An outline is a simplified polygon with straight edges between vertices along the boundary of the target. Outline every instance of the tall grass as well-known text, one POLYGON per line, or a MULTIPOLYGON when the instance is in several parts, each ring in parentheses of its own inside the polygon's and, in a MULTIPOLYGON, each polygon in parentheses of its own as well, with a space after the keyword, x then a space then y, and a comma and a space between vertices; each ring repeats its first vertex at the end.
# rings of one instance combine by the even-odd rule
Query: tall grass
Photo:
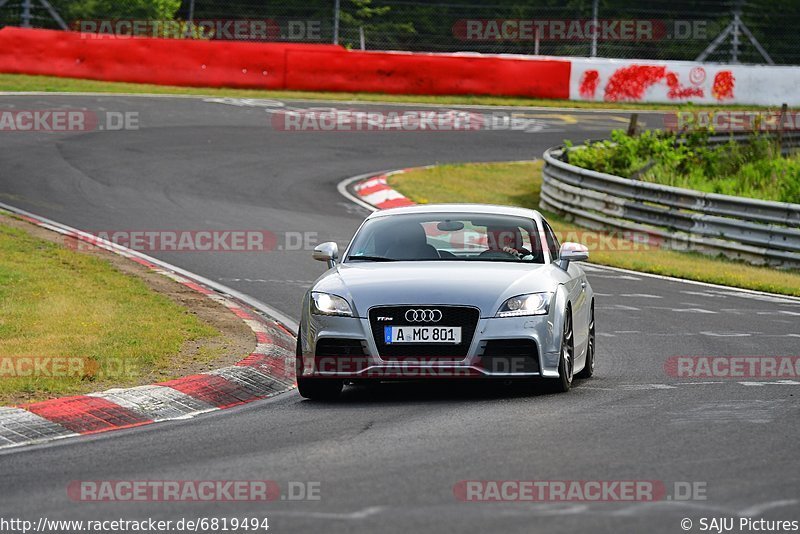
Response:
POLYGON ((673 132, 646 131, 637 136, 630 136, 622 130, 612 132, 611 140, 592 143, 569 152, 569 162, 578 166, 598 171, 660 184, 688 188, 709 192, 795 203, 800 203, 800 155, 781 156, 779 148, 771 139, 754 133, 746 143, 740 144, 733 141, 720 145, 709 145, 709 131, 698 131, 679 137, 673 132))

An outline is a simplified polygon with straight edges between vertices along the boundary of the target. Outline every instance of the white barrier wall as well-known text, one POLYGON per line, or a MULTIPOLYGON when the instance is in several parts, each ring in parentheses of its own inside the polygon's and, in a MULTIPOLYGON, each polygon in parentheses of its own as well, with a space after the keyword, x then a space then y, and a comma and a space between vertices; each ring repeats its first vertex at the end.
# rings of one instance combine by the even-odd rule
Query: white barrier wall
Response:
POLYGON ((688 62, 573 58, 570 79, 570 99, 589 101, 618 101, 663 103, 742 104, 778 106, 785 102, 791 106, 800 106, 800 67, 735 65, 688 62))

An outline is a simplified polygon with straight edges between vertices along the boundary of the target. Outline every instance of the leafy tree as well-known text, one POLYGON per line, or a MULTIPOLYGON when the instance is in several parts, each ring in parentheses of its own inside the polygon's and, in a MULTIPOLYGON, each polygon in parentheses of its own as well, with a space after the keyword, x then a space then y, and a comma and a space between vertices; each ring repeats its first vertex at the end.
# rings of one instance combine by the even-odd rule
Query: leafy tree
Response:
POLYGON ((173 20, 181 6, 181 0, 52 0, 51 4, 67 22, 78 20, 118 19, 151 20, 173 20))
POLYGON ((372 39, 381 38, 385 45, 398 42, 396 37, 415 33, 414 23, 410 21, 396 21, 387 17, 392 8, 388 6, 374 7, 372 0, 345 0, 340 7, 340 29, 344 30, 340 42, 346 46, 355 46, 358 42, 358 34, 359 28, 363 28, 365 33, 369 34, 372 39))

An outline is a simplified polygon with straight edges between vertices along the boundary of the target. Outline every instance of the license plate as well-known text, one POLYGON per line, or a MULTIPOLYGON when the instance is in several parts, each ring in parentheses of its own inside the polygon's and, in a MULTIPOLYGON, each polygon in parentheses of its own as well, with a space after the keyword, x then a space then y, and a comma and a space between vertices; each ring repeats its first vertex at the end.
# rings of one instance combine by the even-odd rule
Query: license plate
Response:
POLYGON ((431 326, 416 327, 404 326, 386 326, 384 329, 384 344, 409 343, 426 343, 457 344, 461 343, 461 327, 431 326))

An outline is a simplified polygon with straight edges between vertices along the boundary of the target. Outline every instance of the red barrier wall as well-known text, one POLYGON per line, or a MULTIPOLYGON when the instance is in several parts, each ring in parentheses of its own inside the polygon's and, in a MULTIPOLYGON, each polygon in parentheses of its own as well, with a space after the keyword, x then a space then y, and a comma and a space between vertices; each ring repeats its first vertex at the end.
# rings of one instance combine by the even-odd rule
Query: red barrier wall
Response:
POLYGON ((283 89, 285 85, 285 51, 319 48, 341 51, 340 47, 331 45, 273 44, 144 38, 117 38, 68 32, 7 27, 0 30, 0 72, 45 75, 113 81, 158 84, 163 85, 283 89))
POLYGON ((375 52, 344 52, 328 50, 287 50, 287 87, 300 90, 360 91, 402 94, 464 94, 521 96, 565 99, 569 97, 570 62, 554 60, 516 59, 492 56, 375 52))
POLYGON ((0 72, 48 75, 114 81, 186 86, 194 86, 393 93, 398 94, 467 94, 520 96, 569 99, 570 61, 519 59, 491 56, 347 51, 341 47, 329 45, 203 41, 139 38, 88 37, 79 33, 6 27, 0 31, 0 72))

